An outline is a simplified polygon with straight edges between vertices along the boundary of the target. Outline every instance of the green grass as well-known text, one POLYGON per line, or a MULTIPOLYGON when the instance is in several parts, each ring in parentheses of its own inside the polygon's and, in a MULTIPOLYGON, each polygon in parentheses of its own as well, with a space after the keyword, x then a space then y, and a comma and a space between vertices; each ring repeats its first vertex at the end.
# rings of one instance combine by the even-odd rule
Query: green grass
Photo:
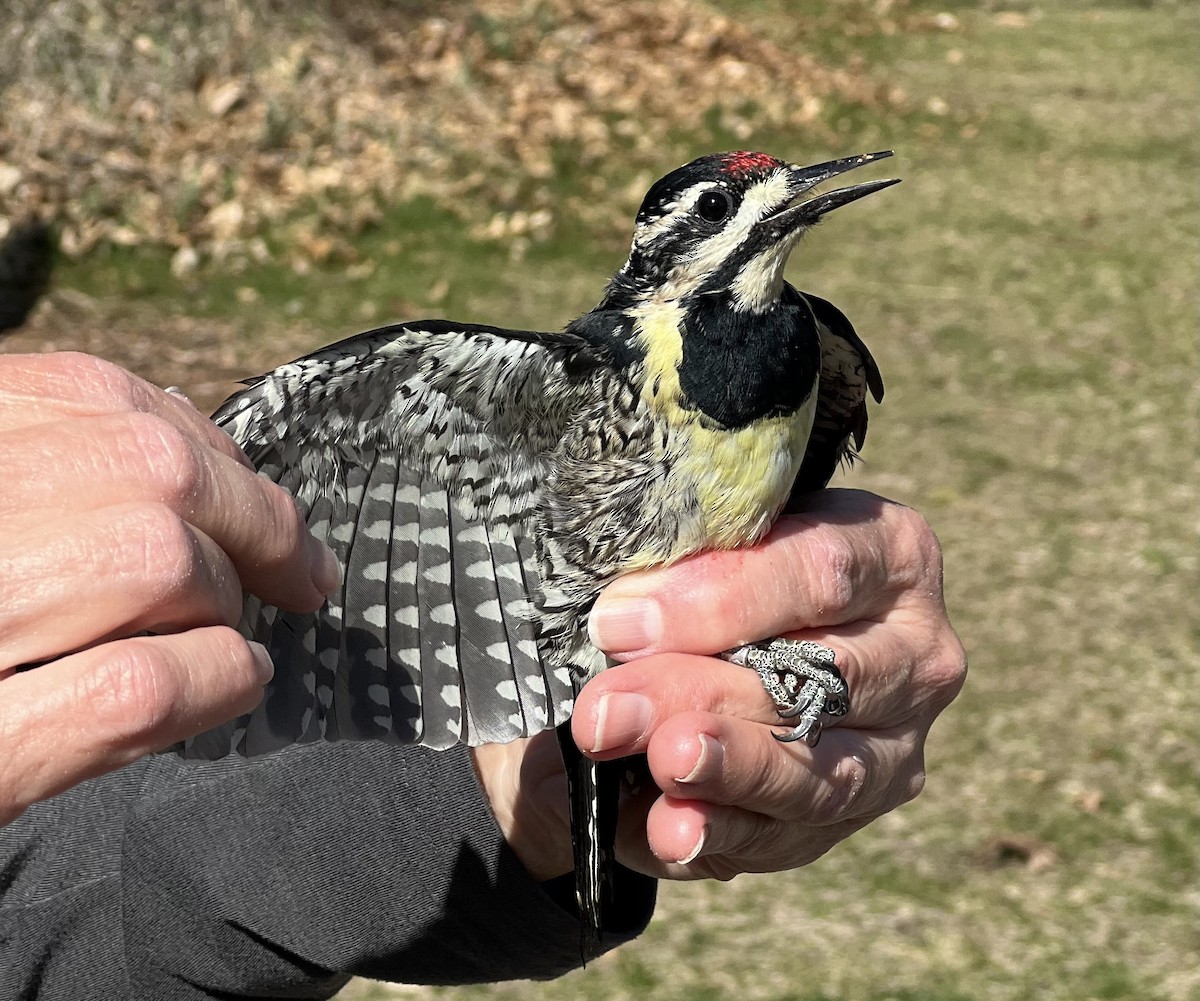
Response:
MULTIPOLYGON (((659 916, 642 940, 554 984, 444 990, 352 985, 346 998, 740 998, 746 1001, 996 1001, 1110 999, 1182 1001, 1200 996, 1197 972, 1197 672, 1195 499, 1196 305, 1200 218, 1195 10, 1185 3, 897 4, 895 33, 880 32, 867 4, 759 1, 718 5, 835 64, 857 58, 909 96, 905 110, 885 115, 829 104, 812 135, 694 136, 696 144, 761 146, 798 159, 893 146, 902 187, 833 217, 794 257, 791 278, 841 304, 878 356, 889 388, 853 482, 916 506, 934 523, 946 550, 948 604, 972 658, 970 682, 930 737, 928 789, 918 801, 877 823, 804 872, 717 885, 664 886, 659 916), (991 840, 1028 836, 1054 852, 1046 868, 980 861, 991 840), (780 931, 770 955, 752 950, 766 921, 780 931), (958 30, 935 30, 928 19, 948 10, 958 30)), ((616 237, 569 224, 515 258, 502 244, 470 241, 461 218, 426 202, 402 205, 354 245, 358 260, 299 275, 284 265, 175 280, 161 255, 116 253, 71 265, 63 281, 106 302, 140 303, 124 320, 179 314, 223 324, 253 371, 270 341, 272 360, 389 318, 430 314, 552 328, 591 304, 624 251, 616 237)), ((565 161, 554 182, 565 193, 583 185, 565 161)))

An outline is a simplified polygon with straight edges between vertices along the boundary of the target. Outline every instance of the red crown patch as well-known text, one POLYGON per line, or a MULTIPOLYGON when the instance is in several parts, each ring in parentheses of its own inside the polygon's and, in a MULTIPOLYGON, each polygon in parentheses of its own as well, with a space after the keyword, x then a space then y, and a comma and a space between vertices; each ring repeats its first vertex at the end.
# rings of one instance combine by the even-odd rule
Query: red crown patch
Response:
POLYGON ((765 171, 783 166, 783 162, 776 158, 760 152, 748 151, 736 151, 723 155, 722 160, 722 168, 725 173, 740 175, 765 171))

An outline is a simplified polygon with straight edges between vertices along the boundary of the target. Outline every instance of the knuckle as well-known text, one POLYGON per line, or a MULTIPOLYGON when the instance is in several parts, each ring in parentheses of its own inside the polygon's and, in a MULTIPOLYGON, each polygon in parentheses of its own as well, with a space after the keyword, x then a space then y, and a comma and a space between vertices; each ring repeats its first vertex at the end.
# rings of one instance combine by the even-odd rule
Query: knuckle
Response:
POLYGON ((136 452, 136 459, 148 472, 153 482, 152 489, 157 499, 173 507, 185 506, 195 498, 203 483, 204 470, 199 454, 185 434, 163 419, 152 415, 141 413, 129 420, 129 440, 126 447, 136 452))
POLYGON ((942 579, 942 551, 940 543, 932 527, 925 518, 912 508, 897 504, 891 506, 890 512, 895 523, 890 533, 894 554, 891 562, 895 576, 906 583, 931 582, 939 593, 942 579))
POLYGON ((880 812, 885 812, 899 807, 916 799, 924 789, 926 780, 926 770, 924 750, 924 741, 922 737, 914 735, 907 751, 896 763, 894 775, 887 787, 886 797, 880 812))
POLYGON ((130 373, 116 365, 103 359, 80 352, 66 352, 55 357, 63 376, 74 389, 85 398, 103 399, 120 411, 139 410, 143 394, 139 381, 130 373))
POLYGON ((828 826, 848 819, 858 814, 857 806, 867 782, 867 766, 864 760, 855 754, 841 761, 824 797, 815 803, 810 813, 811 821, 820 826, 828 826))
POLYGON ((927 680, 937 695, 940 704, 939 708, 944 708, 957 694, 964 684, 968 671, 968 663, 965 647, 955 632, 947 625, 943 636, 926 668, 927 680))
POLYGON ((131 564, 145 583, 149 599, 157 603, 169 602, 193 586, 202 562, 195 538, 183 520, 166 506, 159 503, 145 502, 133 506, 129 513, 125 537, 129 546, 134 547, 136 555, 131 554, 131 564))
POLYGON ((809 542, 812 548, 813 567, 818 581, 817 598, 822 612, 838 611, 849 607, 853 599, 856 581, 857 562, 854 550, 843 534, 822 527, 811 532, 809 542))
POLYGON ((908 777, 905 786, 901 791, 900 804, 911 802, 916 799, 924 789, 926 781, 926 772, 924 766, 920 765, 913 770, 908 777))
POLYGON ((153 468, 157 473, 164 501, 174 504, 190 504, 195 498, 203 484, 203 467, 197 451, 181 432, 162 421, 157 421, 159 433, 154 443, 152 455, 153 468))
POLYGON ((161 650, 155 644, 130 640, 116 645, 108 657, 95 666, 88 674, 88 702, 107 730, 119 739, 140 735, 160 728, 171 718, 178 696, 174 674, 169 670, 161 650))

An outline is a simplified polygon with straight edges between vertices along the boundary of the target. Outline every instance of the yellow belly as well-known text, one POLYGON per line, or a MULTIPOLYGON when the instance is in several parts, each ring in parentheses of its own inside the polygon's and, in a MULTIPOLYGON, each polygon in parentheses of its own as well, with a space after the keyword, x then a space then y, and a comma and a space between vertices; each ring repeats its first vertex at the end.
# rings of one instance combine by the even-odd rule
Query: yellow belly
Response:
POLYGON ((681 408, 678 368, 683 352, 679 331, 683 313, 673 304, 652 304, 638 317, 637 332, 646 350, 642 396, 648 407, 670 427, 670 482, 665 485, 664 498, 693 500, 698 507, 698 523, 681 535, 669 561, 702 549, 733 548, 754 543, 768 531, 788 497, 803 458, 812 426, 817 396, 815 387, 803 407, 788 416, 765 419, 738 430, 713 429, 698 413, 681 408))
POLYGON ((732 548, 753 543, 767 533, 789 495, 802 460, 812 424, 813 408, 810 404, 801 411, 785 417, 770 419, 737 431, 717 431, 694 426, 687 435, 687 446, 672 475, 680 487, 693 489, 701 512, 704 548, 732 548))

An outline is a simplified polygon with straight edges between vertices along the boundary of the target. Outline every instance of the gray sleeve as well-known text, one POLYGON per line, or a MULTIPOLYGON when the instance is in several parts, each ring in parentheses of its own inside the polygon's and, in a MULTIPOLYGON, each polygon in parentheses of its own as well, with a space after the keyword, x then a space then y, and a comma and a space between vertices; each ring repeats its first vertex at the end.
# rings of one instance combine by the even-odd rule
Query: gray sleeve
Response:
MULTIPOLYGON (((578 924, 566 905, 570 879, 552 886, 534 883, 505 843, 476 782, 466 751, 435 753, 419 748, 359 743, 297 746, 264 758, 201 762, 155 756, 38 805, 0 832, 0 998, 182 999, 255 997, 328 998, 354 974, 407 983, 444 984, 555 977, 580 964, 578 924)), ((618 875, 621 906, 604 944, 617 945, 641 932, 653 911, 655 883, 625 870, 618 875)))

